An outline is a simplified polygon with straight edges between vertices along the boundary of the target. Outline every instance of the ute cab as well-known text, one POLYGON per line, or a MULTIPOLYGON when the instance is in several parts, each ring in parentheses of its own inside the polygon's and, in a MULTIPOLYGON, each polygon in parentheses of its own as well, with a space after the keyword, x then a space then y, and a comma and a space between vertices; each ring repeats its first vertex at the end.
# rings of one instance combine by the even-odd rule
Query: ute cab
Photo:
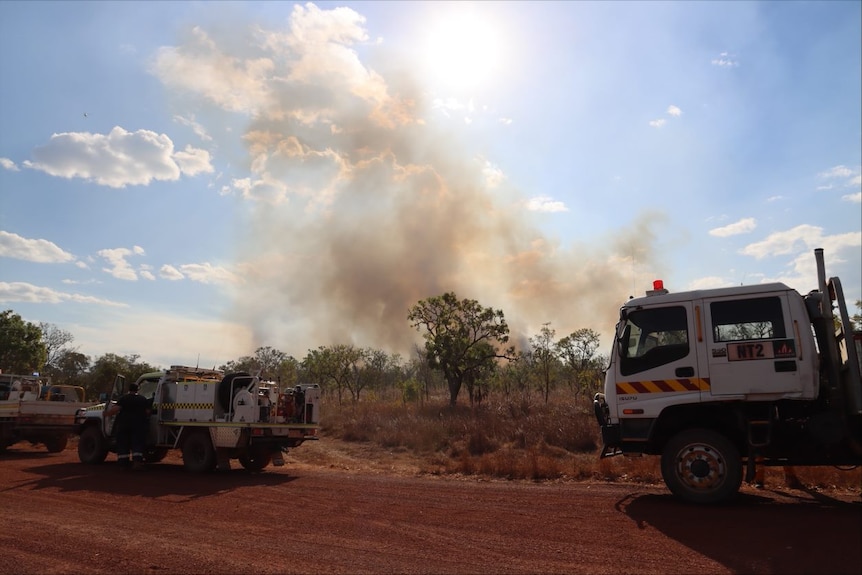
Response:
POLYGON ((814 340, 810 333, 805 303, 799 294, 784 284, 774 283, 755 286, 705 290, 672 294, 660 287, 626 303, 621 309, 610 365, 606 373, 605 390, 597 399, 606 449, 616 449, 627 443, 625 451, 648 451, 647 442, 662 411, 674 406, 734 401, 773 401, 785 399, 815 399, 819 392, 819 367, 814 340))
POLYGON ((781 283, 670 293, 658 281, 644 297, 630 299, 621 309, 603 392, 595 395, 594 406, 604 444, 600 457, 616 455, 661 455, 662 474, 671 492, 692 502, 709 503, 724 500, 736 493, 742 480, 743 462, 747 479, 753 477, 756 463, 766 465, 859 465, 862 461, 862 366, 839 278, 826 279, 822 250, 816 250, 819 288, 804 296, 781 283))

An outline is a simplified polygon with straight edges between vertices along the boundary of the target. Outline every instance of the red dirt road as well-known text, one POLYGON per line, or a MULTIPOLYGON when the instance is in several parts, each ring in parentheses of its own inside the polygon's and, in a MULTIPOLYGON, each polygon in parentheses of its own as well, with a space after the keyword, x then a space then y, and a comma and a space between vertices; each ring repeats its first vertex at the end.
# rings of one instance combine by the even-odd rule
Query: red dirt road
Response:
POLYGON ((615 484, 503 482, 379 473, 370 468, 356 471, 302 464, 301 446, 288 460, 288 465, 253 475, 239 468, 200 477, 185 472, 175 454, 139 473, 121 471, 112 460, 98 467, 79 464, 73 444, 63 453, 50 455, 41 448, 15 446, 0 456, 0 573, 351 573, 576 573, 597 574, 824 573, 862 573, 862 505, 859 494, 807 492, 781 489, 756 491, 747 487, 732 505, 708 508, 681 504, 657 487, 615 484))

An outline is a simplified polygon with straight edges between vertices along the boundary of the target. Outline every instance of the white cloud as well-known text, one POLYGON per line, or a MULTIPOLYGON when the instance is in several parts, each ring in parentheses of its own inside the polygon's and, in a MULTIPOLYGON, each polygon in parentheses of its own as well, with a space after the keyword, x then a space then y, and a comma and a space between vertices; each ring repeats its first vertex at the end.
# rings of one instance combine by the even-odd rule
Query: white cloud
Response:
POLYGON ((803 246, 809 249, 820 247, 829 252, 835 253, 843 248, 862 245, 862 232, 854 232, 825 236, 821 227, 804 224, 787 230, 771 234, 764 240, 747 245, 739 253, 761 259, 770 256, 785 255, 795 253, 803 246))
POLYGON ((75 257, 48 240, 40 239, 27 239, 16 234, 0 230, 0 257, 6 257, 40 263, 64 263, 74 261, 75 257))
POLYGON ((678 107, 674 105, 670 105, 667 110, 667 114, 673 117, 680 117, 682 114, 682 110, 678 107))
POLYGON ((168 280, 175 281, 184 279, 184 275, 178 270, 173 266, 166 264, 160 268, 159 273, 160 277, 168 280))
MULTIPOLYGON (((818 174, 819 177, 828 181, 828 183, 823 185, 817 186, 817 191, 827 191, 835 188, 835 182, 845 188, 859 188, 862 184, 862 175, 859 168, 853 169, 847 167, 843 165, 838 165, 818 174)), ((855 202, 859 202, 860 195, 858 192, 841 196, 843 201, 855 202)))
POLYGON ((279 181, 264 173, 260 179, 253 180, 249 178, 235 179, 231 182, 234 189, 240 192, 241 196, 245 199, 255 200, 275 205, 288 201, 287 197, 288 189, 286 185, 283 181, 279 181))
POLYGON ((848 202, 855 203, 862 203, 862 192, 858 192, 851 194, 843 195, 841 199, 848 202))
POLYGON ((731 67, 737 67, 740 63, 732 57, 728 52, 722 52, 718 57, 711 60, 711 63, 716 66, 728 68, 731 67))
POLYGON ((780 195, 773 195, 775 196, 771 196, 765 200, 768 203, 770 203, 778 201, 785 199, 784 196, 780 195))
POLYGON ((665 119, 661 118, 661 119, 650 120, 649 124, 651 127, 660 128, 665 125, 666 121, 665 119))
POLYGON ((110 268, 103 268, 103 271, 118 279, 130 281, 136 281, 138 278, 136 272, 125 258, 135 255, 144 255, 144 249, 136 245, 132 250, 126 248, 104 249, 97 252, 99 256, 103 258, 110 264, 110 268))
POLYGON ((76 132, 53 134, 48 143, 33 150, 33 161, 25 161, 23 165, 58 177, 73 178, 77 177, 115 188, 122 188, 128 185, 147 185, 153 180, 176 181, 183 174, 191 175, 213 171, 208 152, 188 147, 183 151, 175 153, 173 143, 167 135, 145 130, 129 132, 116 125, 107 135, 84 132, 76 132))
POLYGON ((751 232, 757 227, 756 218, 744 218, 736 222, 722 227, 709 230, 709 235, 720 237, 727 237, 751 232))
POLYGON ((174 154, 174 159, 183 173, 189 176, 194 176, 203 173, 212 173, 214 169, 210 161, 210 155, 208 151, 201 149, 193 148, 189 145, 183 150, 174 154))
POLYGON ((38 303, 62 303, 71 302, 76 303, 95 304, 114 307, 128 307, 127 304, 94 297, 71 293, 62 292, 24 282, 0 282, 0 302, 8 303, 15 302, 38 303))
POLYGON ((820 177, 829 179, 834 178, 849 178, 854 175, 853 170, 843 165, 839 165, 831 168, 819 174, 820 177))
POLYGON ((546 212, 566 212, 568 209, 563 202, 555 200, 547 196, 539 196, 530 199, 527 201, 526 208, 531 211, 546 212))
POLYGON ((206 262, 201 264, 184 264, 179 267, 180 272, 191 280, 206 284, 212 284, 239 283, 239 277, 232 272, 225 268, 220 266, 214 266, 206 262))
POLYGON ((19 169, 13 161, 9 159, 4 157, 0 157, 0 167, 10 171, 19 171, 19 169))
POLYGON ((212 138, 201 124, 195 121, 195 117, 192 113, 188 118, 180 115, 176 115, 173 117, 173 121, 180 124, 188 127, 203 141, 211 141, 212 138))

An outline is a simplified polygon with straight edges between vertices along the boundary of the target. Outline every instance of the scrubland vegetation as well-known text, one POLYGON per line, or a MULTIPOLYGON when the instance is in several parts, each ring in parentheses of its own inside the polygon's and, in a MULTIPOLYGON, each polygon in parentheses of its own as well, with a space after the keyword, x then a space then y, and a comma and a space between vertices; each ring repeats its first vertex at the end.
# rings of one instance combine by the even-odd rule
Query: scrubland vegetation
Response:
MULTIPOLYGON (((422 472, 430 474, 452 474, 501 479, 545 481, 552 480, 603 481, 654 484, 662 484, 658 456, 598 458, 602 440, 591 407, 583 397, 576 400, 561 398, 546 403, 525 398, 517 400, 491 397, 476 406, 448 406, 446 397, 442 394, 421 403, 370 398, 357 404, 326 403, 323 420, 323 440, 362 443, 381 452, 400 453, 417 461, 422 472)), ((796 470, 801 482, 809 489, 836 489, 862 491, 862 469, 842 470, 831 467, 804 467, 796 470)), ((782 467, 766 469, 767 488, 786 488, 782 467)))

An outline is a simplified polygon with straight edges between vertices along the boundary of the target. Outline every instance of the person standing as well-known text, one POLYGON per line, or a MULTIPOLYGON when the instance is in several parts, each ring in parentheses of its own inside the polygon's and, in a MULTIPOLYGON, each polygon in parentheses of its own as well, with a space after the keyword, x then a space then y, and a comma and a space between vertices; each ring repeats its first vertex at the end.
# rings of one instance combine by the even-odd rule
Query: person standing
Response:
POLYGON ((142 469, 150 409, 150 401, 138 394, 139 388, 136 383, 130 383, 128 392, 106 411, 105 416, 117 414, 114 424, 116 430, 118 462, 125 468, 142 469))

